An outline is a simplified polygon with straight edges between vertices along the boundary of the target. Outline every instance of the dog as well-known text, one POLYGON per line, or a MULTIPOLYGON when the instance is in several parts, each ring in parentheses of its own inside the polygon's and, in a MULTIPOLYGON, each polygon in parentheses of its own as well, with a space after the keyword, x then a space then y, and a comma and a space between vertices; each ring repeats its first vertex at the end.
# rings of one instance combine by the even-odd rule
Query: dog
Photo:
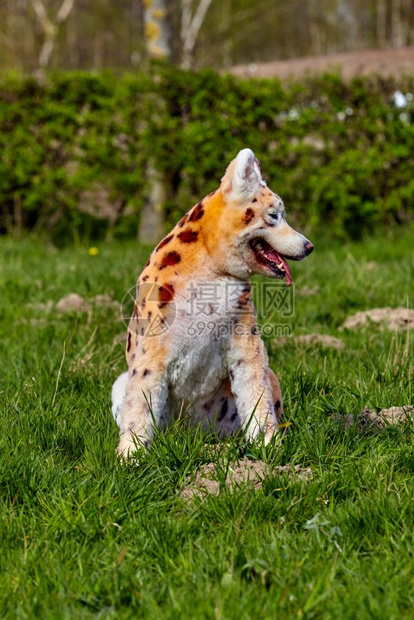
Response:
POLYGON ((165 428, 172 417, 185 407, 189 423, 202 425, 204 429, 214 429, 220 437, 244 431, 247 441, 263 436, 266 444, 275 436, 283 409, 283 404, 279 381, 269 366, 265 346, 258 332, 256 314, 251 298, 250 276, 257 274, 285 280, 288 287, 292 281, 288 260, 303 260, 315 248, 308 239, 287 224, 284 205, 280 197, 268 188, 262 177, 259 163, 252 150, 244 148, 228 166, 218 189, 205 197, 189 211, 153 251, 138 280, 134 310, 127 332, 126 354, 128 370, 115 381, 112 391, 112 411, 120 429, 118 453, 127 457, 138 445, 149 446, 156 427, 165 428))

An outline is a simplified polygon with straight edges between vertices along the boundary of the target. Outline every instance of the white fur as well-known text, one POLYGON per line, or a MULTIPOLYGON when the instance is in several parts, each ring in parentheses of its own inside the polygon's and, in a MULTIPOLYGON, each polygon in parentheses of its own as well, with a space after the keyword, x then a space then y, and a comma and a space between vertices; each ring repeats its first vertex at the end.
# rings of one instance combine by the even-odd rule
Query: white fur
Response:
POLYGON ((306 244, 310 242, 305 236, 290 227, 285 220, 282 220, 281 224, 269 230, 262 231, 261 237, 287 259, 300 260, 306 257, 306 244))
POLYGON ((113 416, 119 427, 121 426, 121 420, 124 397, 125 397, 126 389, 128 381, 128 372, 124 372, 118 377, 113 385, 112 390, 112 412, 113 416))
POLYGON ((235 166, 229 189, 229 200, 237 202, 249 202, 254 196, 262 182, 262 179, 256 157, 251 149, 245 148, 239 152, 235 160, 235 166))
MULTIPOLYGON (((164 383, 169 386, 167 401, 160 411, 158 423, 161 428, 166 426, 173 412, 177 415, 184 403, 188 406, 187 415, 191 425, 201 424, 205 430, 213 427, 222 436, 236 432, 242 426, 249 426, 249 437, 256 438, 260 431, 258 418, 252 415, 261 399, 265 402, 264 393, 269 389, 267 376, 263 376, 263 369, 267 367, 267 357, 262 340, 257 335, 256 344, 264 361, 257 376, 248 365, 235 369, 235 381, 239 402, 244 403, 246 411, 243 419, 231 420, 231 414, 236 411, 235 399, 228 399, 228 409, 229 415, 218 423, 216 419, 220 411, 223 379, 229 375, 230 366, 236 367, 238 359, 243 358, 245 351, 234 347, 233 320, 237 312, 236 303, 245 283, 227 277, 215 279, 217 299, 213 315, 200 311, 195 319, 189 311, 189 294, 182 292, 176 299, 176 318, 168 332, 169 342, 168 356, 165 360, 164 383), (226 298, 229 285, 233 287, 234 301, 228 305, 226 298), (196 333, 198 324, 207 326, 196 333), (203 407, 209 403, 208 409, 203 407)), ((122 414, 129 377, 126 371, 118 377, 112 389, 112 413, 118 425, 122 431, 122 414)), ((277 429, 277 423, 272 414, 272 425, 277 429)), ((195 282, 189 282, 187 291, 190 291, 195 282)), ((271 401, 265 404, 271 410, 273 409, 271 401)), ((246 340, 243 336, 242 343, 246 340)))

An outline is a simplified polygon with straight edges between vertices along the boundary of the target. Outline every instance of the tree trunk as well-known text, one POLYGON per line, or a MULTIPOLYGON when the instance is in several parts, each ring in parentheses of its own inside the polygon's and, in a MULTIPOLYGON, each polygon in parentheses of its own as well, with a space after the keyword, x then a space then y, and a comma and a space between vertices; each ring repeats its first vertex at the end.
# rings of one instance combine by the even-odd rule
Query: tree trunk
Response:
POLYGON ((403 37, 402 14, 402 0, 392 0, 391 4, 392 16, 391 22, 392 26, 392 43, 394 48, 401 48, 403 45, 403 37))
POLYGON ((320 11, 315 4, 314 0, 307 0, 308 25, 309 29, 309 36, 311 48, 311 55, 319 55, 323 54, 323 37, 321 29, 321 22, 320 11))
POLYGON ((182 25, 181 29, 182 49, 182 67, 186 69, 190 69, 193 63, 194 49, 199 32, 208 10, 211 4, 212 0, 199 0, 199 3, 196 9, 192 12, 192 7, 194 3, 192 0, 182 0, 182 25))
POLYGON ((406 46, 410 45, 410 36, 412 28, 411 25, 411 0, 401 0, 402 4, 401 22, 402 30, 402 45, 406 46))
POLYGON ((377 0, 376 5, 376 33, 377 43, 380 48, 385 48, 387 39, 387 23, 386 19, 387 11, 387 5, 386 0, 377 0))
MULTIPOLYGON (((163 237, 165 224, 164 209, 166 198, 166 190, 165 181, 161 173, 157 171, 154 160, 150 160, 147 164, 147 177, 149 190, 146 202, 141 212, 140 224, 138 234, 139 242, 153 246, 163 237)), ((168 18, 168 0, 146 0, 144 15, 144 31, 147 53, 149 58, 162 59, 171 59, 172 53, 170 24, 168 18)))

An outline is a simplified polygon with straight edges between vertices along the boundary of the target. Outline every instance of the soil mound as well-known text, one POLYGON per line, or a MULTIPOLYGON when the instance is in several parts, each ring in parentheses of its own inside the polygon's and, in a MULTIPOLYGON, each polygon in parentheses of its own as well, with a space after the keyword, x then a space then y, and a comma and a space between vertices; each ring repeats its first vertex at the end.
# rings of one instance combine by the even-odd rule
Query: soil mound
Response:
MULTIPOLYGON (((225 484, 228 489, 233 490, 245 482, 250 487, 254 489, 260 489, 265 478, 270 475, 279 474, 285 474, 302 479, 306 479, 312 476, 310 467, 303 467, 296 465, 288 464, 281 466, 271 467, 260 460, 254 461, 246 457, 239 461, 230 465, 225 481, 225 484)), ((185 499, 190 500, 195 497, 203 498, 209 495, 219 495, 221 486, 217 475, 216 466, 212 463, 208 463, 201 468, 196 474, 194 478, 189 477, 181 495, 185 499)))
POLYGON ((376 324, 384 326, 393 331, 409 329, 414 328, 414 310, 400 307, 395 309, 387 308, 377 308, 357 313, 347 318, 343 325, 343 328, 348 329, 356 329, 362 326, 367 326, 370 322, 376 324))
POLYGON ((281 346, 283 346, 289 343, 293 343, 307 347, 317 346, 325 348, 333 348, 339 350, 345 348, 345 343, 340 339, 329 335, 317 334, 307 334, 294 337, 275 338, 272 342, 275 348, 281 346))

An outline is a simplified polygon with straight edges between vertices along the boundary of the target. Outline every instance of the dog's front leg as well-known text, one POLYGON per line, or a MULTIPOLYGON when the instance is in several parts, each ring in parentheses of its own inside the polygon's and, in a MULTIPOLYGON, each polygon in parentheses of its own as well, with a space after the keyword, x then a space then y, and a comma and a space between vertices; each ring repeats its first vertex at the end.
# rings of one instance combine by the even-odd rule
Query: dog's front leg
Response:
POLYGON ((141 367, 132 369, 127 385, 120 426, 120 441, 117 449, 118 453, 126 457, 135 450, 137 444, 148 445, 153 437, 154 433, 154 427, 160 425, 162 415, 167 401, 168 391, 165 373, 160 369, 141 367))
POLYGON ((278 430, 278 424, 274 409, 271 384, 269 378, 267 353, 264 344, 259 335, 255 333, 254 321, 245 321, 236 325, 235 333, 232 337, 228 353, 228 364, 231 387, 242 426, 246 432, 246 438, 253 440, 263 433, 266 445, 278 430))

